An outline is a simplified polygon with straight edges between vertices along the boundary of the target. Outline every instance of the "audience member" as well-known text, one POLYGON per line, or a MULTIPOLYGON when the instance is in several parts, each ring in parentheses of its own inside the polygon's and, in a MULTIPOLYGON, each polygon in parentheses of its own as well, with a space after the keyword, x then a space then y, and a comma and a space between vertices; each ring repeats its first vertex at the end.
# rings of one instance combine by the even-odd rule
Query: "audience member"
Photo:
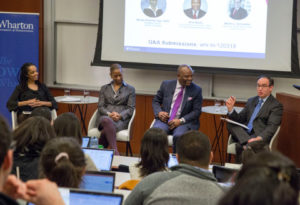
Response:
POLYGON ((126 200, 124 205, 130 205, 141 204, 145 205, 150 204, 170 204, 174 205, 191 204, 201 204, 205 205, 210 204, 216 204, 223 193, 222 188, 218 185, 216 180, 212 173, 208 169, 213 156, 211 150, 211 146, 208 137, 199 131, 189 131, 180 137, 177 142, 178 157, 179 165, 171 168, 171 172, 156 172, 144 178, 133 190, 126 200))
POLYGON ((86 165, 85 160, 84 154, 80 146, 76 140, 71 138, 66 137, 57 138, 53 139, 47 143, 41 154, 40 163, 40 175, 42 178, 44 177, 56 183, 58 186, 63 187, 79 188, 79 186, 82 180, 82 176, 84 175, 86 165))
POLYGON ((158 128, 149 128, 145 133, 141 142, 141 146, 140 150, 141 160, 140 162, 129 167, 131 179, 141 179, 152 173, 159 171, 167 171, 167 164, 169 159, 167 134, 162 130, 158 128))
POLYGON ((49 108, 45 107, 38 107, 32 111, 30 115, 30 117, 38 116, 43 117, 48 120, 50 121, 48 122, 52 122, 51 110, 49 108))
MULTIPOLYGON (((76 115, 74 113, 68 112, 69 113, 64 113, 58 116, 56 120, 54 122, 54 129, 56 133, 57 137, 68 137, 75 138, 76 141, 81 145, 82 145, 82 135, 80 122, 76 115)), ((89 171, 99 171, 94 163, 88 154, 85 154, 86 166, 86 170, 89 171)))
POLYGON ((49 121, 42 117, 31 117, 24 121, 20 125, 13 133, 13 147, 15 148, 14 155, 14 161, 13 165, 12 174, 19 175, 22 180, 26 181, 30 179, 38 179, 38 163, 40 156, 40 154, 46 143, 51 139, 55 137, 54 131, 49 121))
POLYGON ((35 65, 31 63, 26 63, 22 65, 22 66, 19 72, 19 85, 15 89, 9 99, 7 103, 7 107, 9 111, 17 111, 18 121, 20 123, 25 120, 26 116, 22 111, 31 111, 38 107, 45 106, 43 107, 48 107, 51 109, 57 109, 57 103, 45 84, 39 82, 37 69, 35 65))
POLYGON ((118 64, 112 64, 110 68, 110 76, 112 80, 109 84, 103 85, 100 90, 99 96, 98 111, 97 116, 96 125, 101 133, 99 144, 102 144, 105 148, 109 146, 115 150, 115 155, 120 155, 117 149, 116 138, 116 132, 122 130, 127 129, 135 107, 135 88, 128 84, 124 82, 123 77, 123 68, 118 64))
POLYGON ((19 204, 14 199, 21 199, 32 202, 37 205, 50 205, 54 204, 59 205, 63 205, 64 203, 58 191, 57 185, 47 180, 30 180, 25 184, 13 175, 8 175, 11 171, 13 162, 13 150, 10 149, 11 141, 12 137, 7 125, 2 117, 0 115, 0 205, 15 205, 19 204))
POLYGON ((268 151, 270 151, 268 144, 267 144, 263 141, 255 141, 250 143, 249 143, 244 151, 243 150, 242 157, 242 161, 243 165, 245 163, 255 155, 261 152, 268 151))
POLYGON ((178 67, 177 76, 177 80, 173 80, 163 81, 156 95, 153 99, 152 104, 153 109, 155 118, 156 119, 153 127, 161 128, 169 134, 173 134, 173 152, 176 153, 176 142, 178 138, 188 130, 198 130, 200 124, 199 119, 201 113, 202 101, 202 89, 196 84, 192 83, 193 77, 193 70, 189 65, 183 64, 178 67))
POLYGON ((269 152, 263 152, 256 155, 244 164, 236 178, 236 183, 228 193, 219 201, 219 205, 260 205, 258 204, 267 205, 298 205, 298 177, 296 167, 292 161, 279 153, 269 152))
POLYGON ((228 131, 232 134, 232 138, 236 143, 236 159, 239 164, 241 160, 241 153, 246 147, 245 145, 254 141, 258 141, 262 140, 269 145, 271 139, 276 131, 281 122, 283 107, 281 103, 274 98, 272 94, 272 90, 274 86, 274 80, 267 76, 263 75, 258 77, 257 82, 257 95, 249 99, 248 100, 245 107, 241 112, 237 113, 234 109, 236 98, 232 96, 226 100, 226 104, 228 111, 228 116, 230 119, 246 125, 247 125, 248 129, 245 129, 240 126, 229 123, 227 125, 228 131))

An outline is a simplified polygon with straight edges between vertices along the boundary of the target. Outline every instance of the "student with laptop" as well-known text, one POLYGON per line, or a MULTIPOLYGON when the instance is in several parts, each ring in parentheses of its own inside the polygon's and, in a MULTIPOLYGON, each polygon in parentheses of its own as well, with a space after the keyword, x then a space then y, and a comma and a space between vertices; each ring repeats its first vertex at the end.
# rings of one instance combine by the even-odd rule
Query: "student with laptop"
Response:
POLYGON ((170 172, 156 172, 144 178, 133 190, 126 200, 124 205, 134 205, 141 204, 145 205, 152 204, 173 204, 171 205, 194 204, 204 205, 211 204, 217 204, 218 200, 223 194, 223 190, 217 183, 216 179, 208 169, 213 156, 209 139, 206 135, 198 131, 189 131, 182 135, 177 141, 177 154, 179 165, 172 167, 170 172))
POLYGON ((10 131, 7 125, 2 117, 0 115, 0 205, 15 205, 19 204, 15 200, 17 198, 32 202, 37 205, 50 205, 54 204, 59 205, 63 205, 64 203, 61 197, 56 184, 49 181, 45 179, 41 180, 29 180, 28 182, 24 183, 18 179, 13 175, 8 175, 11 171, 13 162, 13 150, 10 148, 12 136, 10 131))
POLYGON ((75 139, 67 137, 62 137, 60 138, 56 138, 48 142, 44 148, 41 154, 40 165, 39 164, 40 170, 40 176, 48 179, 54 182, 59 186, 63 187, 67 187, 78 188, 82 180, 82 176, 84 175, 86 166, 84 154, 80 146, 75 139))
MULTIPOLYGON (((70 112, 68 112, 62 114, 58 116, 54 122, 53 126, 56 133, 57 137, 71 137, 77 140, 77 141, 81 146, 83 142, 83 137, 82 137, 80 121, 79 120, 75 114, 70 112)), ((86 164, 86 170, 89 171, 98 171, 97 167, 96 166, 88 154, 85 154, 86 164)))
POLYGON ((141 156, 141 161, 136 164, 129 165, 129 168, 131 179, 135 179, 140 180, 152 173, 159 171, 168 171, 167 165, 169 158, 168 146, 168 142, 167 135, 165 131, 159 128, 149 128, 145 133, 141 142, 140 154, 141 156))

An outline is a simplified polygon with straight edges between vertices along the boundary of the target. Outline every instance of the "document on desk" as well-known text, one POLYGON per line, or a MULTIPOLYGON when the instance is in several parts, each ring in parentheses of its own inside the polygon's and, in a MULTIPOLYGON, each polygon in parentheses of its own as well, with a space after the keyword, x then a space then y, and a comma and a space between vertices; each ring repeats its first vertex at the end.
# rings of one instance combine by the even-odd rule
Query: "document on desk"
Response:
POLYGON ((58 101, 61 102, 80 102, 81 100, 81 98, 77 97, 67 96, 62 98, 58 101))
POLYGON ((247 129, 249 128, 245 125, 237 122, 229 119, 227 118, 222 118, 221 116, 221 120, 225 120, 226 122, 240 126, 246 129, 247 129))

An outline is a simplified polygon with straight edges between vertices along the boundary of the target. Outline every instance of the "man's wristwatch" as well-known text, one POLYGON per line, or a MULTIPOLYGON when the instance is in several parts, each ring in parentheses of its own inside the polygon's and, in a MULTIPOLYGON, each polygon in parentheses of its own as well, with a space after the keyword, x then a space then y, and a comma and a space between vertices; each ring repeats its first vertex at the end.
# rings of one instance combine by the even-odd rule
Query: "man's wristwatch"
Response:
POLYGON ((183 123, 184 125, 184 121, 185 122, 183 118, 181 118, 180 121, 181 126, 183 123))

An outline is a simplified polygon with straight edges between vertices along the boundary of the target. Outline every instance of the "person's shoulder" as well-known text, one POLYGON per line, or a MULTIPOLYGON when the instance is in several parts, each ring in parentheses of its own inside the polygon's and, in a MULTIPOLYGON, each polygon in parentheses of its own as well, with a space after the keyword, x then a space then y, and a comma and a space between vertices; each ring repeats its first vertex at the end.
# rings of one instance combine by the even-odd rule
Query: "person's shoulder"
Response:
POLYGON ((166 80, 162 81, 162 84, 174 84, 175 83, 176 85, 177 81, 178 80, 166 80))
POLYGON ((135 87, 125 82, 124 81, 124 85, 130 90, 134 90, 135 92, 135 87))
POLYGON ((193 82, 191 84, 192 88, 198 90, 202 90, 202 88, 198 85, 193 82))

